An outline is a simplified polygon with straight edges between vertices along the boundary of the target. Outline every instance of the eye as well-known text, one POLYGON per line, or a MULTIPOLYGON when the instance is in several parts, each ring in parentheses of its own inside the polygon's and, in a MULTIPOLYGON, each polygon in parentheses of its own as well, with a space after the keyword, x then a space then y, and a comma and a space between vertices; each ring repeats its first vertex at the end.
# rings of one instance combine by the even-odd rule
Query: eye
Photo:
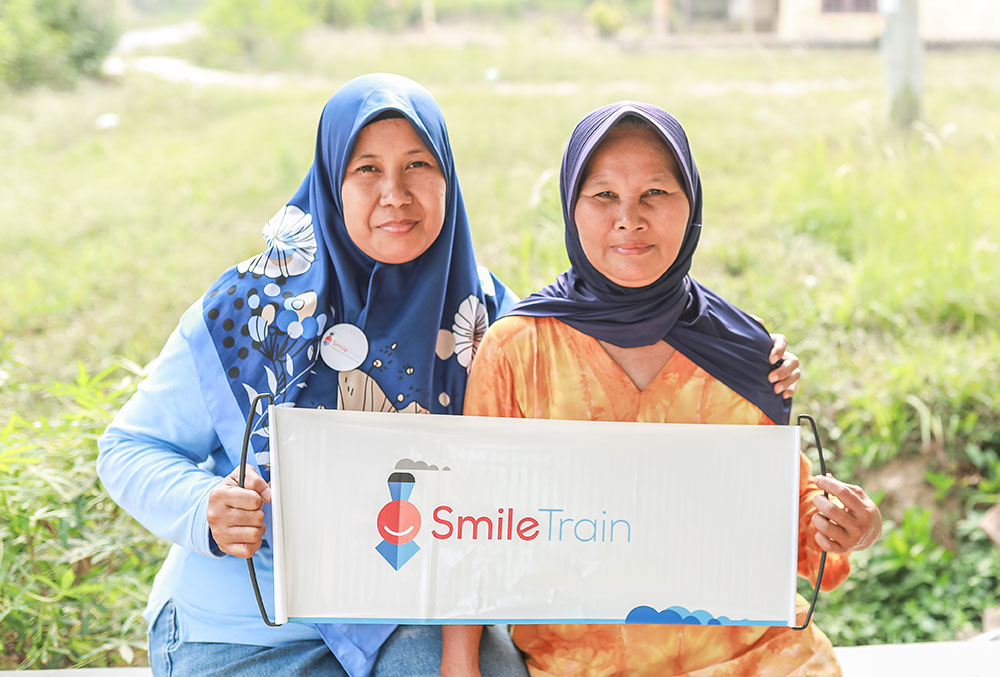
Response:
POLYGON ((665 188, 655 188, 647 190, 643 195, 643 198, 670 197, 680 194, 683 195, 683 191, 678 185, 677 187, 665 188))
POLYGON ((408 165, 408 167, 415 168, 428 168, 432 166, 429 162, 422 160, 415 160, 408 165))
POLYGON ((607 191, 601 191, 593 196, 597 198, 608 199, 613 199, 618 196, 612 191, 606 190, 607 191))
POLYGON ((354 171, 358 173, 374 173, 379 171, 379 169, 373 165, 363 165, 356 167, 354 171))

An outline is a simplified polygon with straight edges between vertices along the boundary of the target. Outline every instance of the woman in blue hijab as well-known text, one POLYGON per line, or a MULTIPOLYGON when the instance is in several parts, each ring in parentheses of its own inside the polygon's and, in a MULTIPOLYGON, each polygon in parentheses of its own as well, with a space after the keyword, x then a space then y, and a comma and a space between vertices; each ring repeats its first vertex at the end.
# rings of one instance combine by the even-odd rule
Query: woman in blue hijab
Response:
MULTIPOLYGON (((242 560, 251 556, 272 615, 272 552, 269 544, 268 431, 266 411, 249 411, 256 395, 267 392, 277 405, 380 411, 461 413, 470 363, 485 328, 517 300, 496 278, 476 265, 466 213, 442 113, 430 93, 413 81, 395 75, 367 75, 348 82, 327 103, 319 123, 314 162, 297 192, 264 227, 267 249, 227 270, 184 315, 145 379, 99 441, 98 472, 112 498, 149 529, 174 544, 152 588, 145 616, 150 628, 150 660, 154 674, 261 674, 406 675, 439 674, 442 640, 441 628, 426 626, 289 624, 273 629, 261 621, 242 560), (246 421, 254 420, 246 488, 237 487, 238 465, 246 421)), ((502 627, 485 632, 479 656, 484 675, 524 675, 524 665, 502 627)), ((781 371, 786 387, 798 380, 796 359, 781 371)))
MULTIPOLYGON (((297 192, 264 227, 267 250, 227 270, 183 316, 150 373, 101 438, 98 471, 111 496, 152 531, 174 544, 154 584, 145 615, 150 627, 150 661, 155 674, 346 674, 356 677, 371 674, 387 638, 393 637, 382 658, 398 674, 438 674, 441 629, 417 626, 398 638, 392 625, 265 626, 255 605, 243 559, 252 555, 263 591, 273 588, 267 512, 269 468, 266 415, 256 417, 246 489, 236 486, 235 474, 252 399, 267 392, 278 405, 412 412, 461 413, 470 359, 487 325, 516 300, 498 280, 476 265, 466 213, 443 117, 433 97, 414 81, 394 75, 368 75, 349 82, 329 100, 320 119, 314 162, 297 192)), ((486 660, 493 674, 523 675, 524 666, 501 628, 486 660)))

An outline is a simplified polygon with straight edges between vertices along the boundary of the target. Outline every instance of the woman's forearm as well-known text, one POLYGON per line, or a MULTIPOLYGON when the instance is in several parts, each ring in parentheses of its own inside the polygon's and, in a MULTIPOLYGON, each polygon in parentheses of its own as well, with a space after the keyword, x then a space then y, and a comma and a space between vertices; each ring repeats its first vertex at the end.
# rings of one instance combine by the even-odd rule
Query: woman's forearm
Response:
POLYGON ((442 677, 479 677, 479 646, 482 633, 482 625, 449 625, 442 627, 442 648, 441 671, 442 677))

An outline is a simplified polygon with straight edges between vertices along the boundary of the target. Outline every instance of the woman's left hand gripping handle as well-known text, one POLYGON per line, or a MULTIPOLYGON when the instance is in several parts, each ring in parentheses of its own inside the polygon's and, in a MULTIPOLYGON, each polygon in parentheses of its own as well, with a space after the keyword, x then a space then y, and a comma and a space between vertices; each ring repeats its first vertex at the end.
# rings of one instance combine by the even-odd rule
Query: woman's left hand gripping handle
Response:
POLYGON ((238 483, 239 471, 238 466, 210 492, 207 513, 207 518, 213 538, 220 549, 225 553, 243 558, 250 558, 260 547, 265 531, 265 520, 262 508, 264 503, 271 501, 271 491, 268 485, 252 467, 246 467, 245 487, 241 488, 238 483))
POLYGON ((831 476, 817 476, 814 481, 818 487, 837 499, 839 505, 818 493, 812 500, 818 512, 812 516, 812 522, 817 530, 815 541, 825 550, 832 553, 841 553, 863 550, 871 546, 881 535, 882 517, 878 507, 860 486, 847 484, 831 476))

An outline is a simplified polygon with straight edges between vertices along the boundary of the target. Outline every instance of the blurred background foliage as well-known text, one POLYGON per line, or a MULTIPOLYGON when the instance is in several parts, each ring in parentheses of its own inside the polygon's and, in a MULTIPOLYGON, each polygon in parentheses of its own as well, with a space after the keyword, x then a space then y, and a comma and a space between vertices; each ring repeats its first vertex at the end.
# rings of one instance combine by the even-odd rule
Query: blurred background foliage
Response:
POLYGON ((693 272, 699 279, 789 336, 806 369, 795 410, 818 416, 832 471, 869 489, 889 520, 882 541, 854 558, 854 573, 840 590, 821 596, 816 622, 840 645, 963 638, 984 630, 983 614, 1000 605, 1000 552, 978 526, 982 513, 1000 499, 1000 158, 994 111, 1000 110, 1000 58, 992 49, 933 50, 926 55, 924 118, 905 134, 886 126, 879 56, 875 50, 810 50, 712 42, 682 49, 649 40, 650 2, 566 0, 436 0, 431 25, 421 0, 6 0, 0 7, 0 232, 5 256, 0 298, 0 668, 130 664, 144 661, 145 627, 140 611, 166 547, 109 501, 94 473, 95 439, 132 390, 185 307, 226 267, 260 250, 259 228, 296 188, 311 160, 315 126, 322 104, 339 83, 366 71, 398 71, 427 85, 445 110, 480 258, 522 295, 548 282, 566 266, 556 170, 572 124, 591 108, 620 98, 646 99, 665 106, 685 122, 706 185, 705 229, 693 272), (142 57, 155 55, 262 77, 257 86, 203 86, 153 77, 139 68, 142 57), (125 66, 102 74, 99 67, 122 31, 196 21, 200 29, 183 43, 134 46, 115 55, 125 66))
POLYGON ((72 83, 81 75, 97 75, 102 63, 117 39, 117 29, 113 10, 114 0, 5 0, 0 6, 0 82, 16 88, 24 88, 43 83, 64 86, 72 83))

